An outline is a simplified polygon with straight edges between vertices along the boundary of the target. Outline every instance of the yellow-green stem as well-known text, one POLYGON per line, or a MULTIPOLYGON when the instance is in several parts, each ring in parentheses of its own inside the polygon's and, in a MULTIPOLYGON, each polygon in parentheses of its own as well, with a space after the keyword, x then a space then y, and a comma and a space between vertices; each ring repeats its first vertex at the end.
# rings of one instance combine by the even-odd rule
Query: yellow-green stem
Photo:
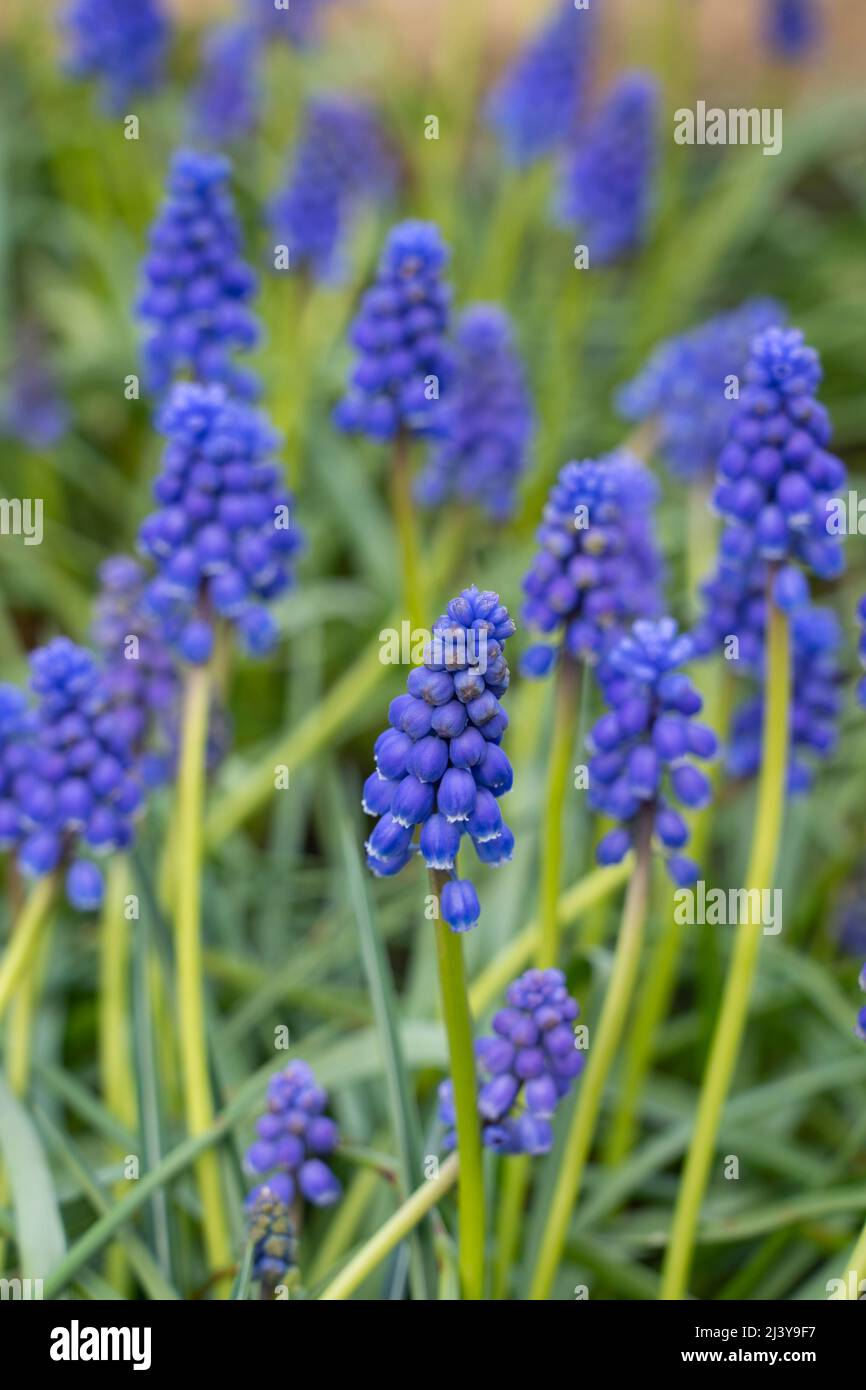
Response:
POLYGON ((38 880, 30 893, 12 930, 0 968, 0 1017, 1 1019, 16 989, 33 962, 53 899, 56 883, 54 875, 48 875, 38 880))
MULTIPOLYGON (((178 1021, 187 1130, 191 1138, 205 1133, 213 1125, 214 1115, 207 1055, 201 932, 201 887, 206 740, 209 706, 210 677, 208 667, 190 667, 185 680, 181 754, 178 781, 175 937, 179 1016, 178 1021)), ((209 1148, 197 1160, 196 1173, 201 1200, 205 1241, 211 1271, 225 1271, 232 1260, 221 1185, 218 1155, 209 1148)))
POLYGON ((580 1192, 585 1166, 591 1150, 605 1085, 619 1047, 638 971, 648 904, 651 870, 650 847, 651 821, 644 815, 639 826, 634 868, 628 887, 612 970, 599 1022, 591 1037, 586 1072, 580 1080, 576 1106, 560 1164, 559 1173, 543 1233, 529 1296, 533 1301, 549 1298, 566 1239, 570 1218, 580 1192))
POLYGON ((394 1214, 354 1256, 320 1296, 321 1301, 336 1301, 348 1298, 400 1242, 411 1232, 438 1201, 450 1190, 459 1174, 458 1154, 452 1154, 441 1167, 436 1177, 428 1180, 409 1197, 394 1214))
MULTIPOLYGON (((682 1299, 686 1293, 697 1227, 722 1113, 741 1044, 759 951, 762 926, 747 919, 738 925, 731 961, 701 1091, 693 1134, 682 1177, 660 1287, 660 1297, 667 1300, 682 1299)), ((768 597, 762 758, 752 850, 746 881, 747 889, 769 890, 773 884, 784 810, 788 752, 790 688, 790 644, 787 620, 768 597)))
MULTIPOLYGON (((128 867, 125 859, 118 854, 109 862, 100 925, 100 985, 98 998, 99 1018, 99 1062, 102 1091, 106 1108, 130 1133, 136 1130, 136 1086, 130 1051, 128 1023, 131 1013, 129 975, 131 924, 126 920, 123 909, 128 883, 128 867)), ((129 1282, 129 1267, 126 1253, 118 1240, 107 1252, 106 1271, 109 1282, 125 1292, 129 1282)), ((127 1184, 123 1179, 115 1188, 115 1196, 121 1197, 127 1184)), ((124 1158, 123 1150, 118 1148, 114 1153, 115 1160, 124 1158)))
MULTIPOLYGON (((477 1084, 472 1026, 461 937, 442 919, 440 902, 436 919, 436 941, 442 1008, 448 1045, 460 1166, 458 1194, 459 1240, 459 1264, 463 1297, 468 1300, 480 1300, 483 1295, 484 1271, 485 1212, 481 1136, 477 1104, 477 1084)), ((431 887, 438 900, 450 874, 439 870, 430 870, 431 887)))
POLYGON ((842 1276, 846 1289, 845 1297, 859 1300, 862 1294, 866 1292, 866 1224, 863 1229, 847 1267, 842 1276))
POLYGON ((557 965, 561 933, 557 908, 562 876, 563 844, 563 814, 571 770, 571 757, 580 698, 581 668, 570 656, 564 654, 557 671, 552 736, 548 765, 541 839, 540 901, 539 913, 541 936, 538 954, 539 968, 548 968, 557 965))

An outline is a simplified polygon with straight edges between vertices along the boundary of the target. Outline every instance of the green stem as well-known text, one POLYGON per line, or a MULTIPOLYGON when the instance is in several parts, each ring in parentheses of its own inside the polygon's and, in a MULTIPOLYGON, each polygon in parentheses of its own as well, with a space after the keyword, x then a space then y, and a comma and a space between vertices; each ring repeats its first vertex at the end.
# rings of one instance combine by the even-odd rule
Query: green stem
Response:
MULTIPOLYGON (((180 1046, 187 1127, 190 1137, 201 1136, 213 1126, 214 1116, 208 1064, 205 1018, 201 929, 202 822, 205 784, 205 753, 210 697, 210 673, 208 667, 189 668, 185 683, 181 755, 178 779, 176 909, 175 922, 180 1046)), ((222 1196, 218 1155, 209 1149, 198 1158, 196 1171, 202 1206, 205 1241, 211 1270, 223 1271, 231 1264, 231 1249, 222 1196)))
POLYGON ((54 896, 56 881, 54 875, 47 875, 36 882, 12 930, 9 942, 0 967, 0 1017, 1 1019, 16 989, 33 962, 54 896))
POLYGON ((345 1299, 360 1286, 369 1275, 385 1258, 418 1224, 431 1209, 451 1188, 458 1177, 459 1167, 458 1154, 452 1154, 440 1168, 437 1176, 427 1181, 413 1193, 348 1263, 341 1272, 326 1288, 320 1296, 321 1301, 336 1301, 345 1299))
POLYGON ((560 934, 558 903, 562 874, 563 846, 563 819, 566 795, 569 782, 577 712, 580 702, 581 668, 569 655, 563 654, 556 676, 553 732, 549 755, 541 843, 540 904, 540 941, 538 953, 538 966, 543 969, 555 966, 559 957, 560 934))
POLYGON ((853 1298, 859 1299, 861 1291, 866 1292, 866 1224, 863 1229, 856 1245, 844 1276, 846 1287, 849 1293, 853 1288, 853 1298), (853 1270, 853 1279, 849 1274, 853 1270))
MULTIPOLYGON (((481 1137, 477 1103, 477 1088, 472 1021, 469 1006, 462 942, 459 933, 452 931, 441 915, 441 903, 437 903, 436 940, 442 1007, 448 1044, 456 1117, 457 1140, 460 1163, 458 1194, 459 1240, 459 1263, 464 1299, 479 1300, 483 1297, 485 1216, 481 1137)), ((431 887, 438 900, 449 875, 446 871, 430 870, 431 887)))
POLYGON ((395 441, 391 472, 391 497, 393 516, 397 535, 403 586, 404 607, 413 632, 422 625, 426 609, 420 564, 418 532, 416 522, 412 483, 409 436, 401 429, 395 441))
MULTIPOLYGON (((683 1171, 663 1273, 660 1297, 669 1301, 685 1297, 699 1216, 724 1105, 740 1048, 759 951, 761 927, 747 918, 739 923, 725 988, 700 1095, 692 1141, 683 1171)), ((784 810, 787 767, 791 665, 788 623, 767 594, 768 615, 762 763, 757 796, 755 831, 746 882, 749 889, 769 889, 773 884, 784 810)))
POLYGON ((639 826, 634 869, 627 892, 612 971, 599 1023, 589 1049, 589 1061, 579 1089, 575 1111, 562 1156, 559 1172, 542 1238, 537 1262, 529 1293, 530 1300, 541 1300, 549 1297, 567 1236, 569 1222, 580 1191, 583 1175, 594 1137, 605 1085, 619 1047, 638 971, 648 905, 651 870, 650 846, 651 822, 645 813, 639 826))
MULTIPOLYGON (((124 857, 117 855, 109 863, 100 927, 100 985, 98 997, 99 1023, 99 1063, 102 1091, 107 1110, 129 1131, 136 1132, 136 1084, 131 1060, 128 1021, 131 1016, 129 981, 130 941, 130 925, 123 914, 123 904, 128 882, 128 867, 124 857)), ((109 1284, 129 1294, 128 1266, 124 1238, 108 1251, 106 1274, 109 1284)), ((125 1189, 126 1183, 123 1179, 113 1190, 117 1198, 125 1189)), ((125 1150, 116 1147, 113 1157, 122 1160, 125 1150)))

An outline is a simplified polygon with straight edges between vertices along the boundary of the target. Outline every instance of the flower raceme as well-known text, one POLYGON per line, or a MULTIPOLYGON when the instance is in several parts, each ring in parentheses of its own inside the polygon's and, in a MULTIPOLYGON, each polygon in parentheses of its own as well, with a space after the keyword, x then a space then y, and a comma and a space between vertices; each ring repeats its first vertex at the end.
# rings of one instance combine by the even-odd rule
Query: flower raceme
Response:
POLYGON ((510 682, 503 646, 516 627, 497 594, 471 587, 452 600, 434 626, 423 664, 409 672, 407 692, 391 702, 388 727, 375 743, 376 770, 364 783, 363 810, 378 818, 367 844, 367 862, 374 875, 388 877, 399 873, 419 852, 429 868, 451 873, 441 892, 442 915, 453 931, 465 931, 475 925, 481 912, 473 883, 456 878, 456 860, 463 836, 468 834, 482 863, 498 865, 511 858, 515 838, 501 815, 498 800, 511 789, 513 773, 501 743, 508 721, 500 701, 510 682))
POLYGON ((233 354, 254 348, 259 336, 257 320, 247 306, 256 286, 256 277, 241 256, 241 235, 228 186, 230 163, 220 155, 180 149, 171 161, 165 202, 151 230, 148 253, 144 261, 136 313, 150 331, 143 350, 150 387, 161 392, 177 374, 186 372, 201 383, 220 382, 235 394, 247 398, 258 396, 258 384, 254 376, 234 363, 233 354))
POLYGON ((243 402, 231 399, 222 386, 178 383, 159 412, 156 424, 168 441, 153 492, 159 508, 144 521, 139 533, 139 547, 152 558, 159 572, 147 587, 146 607, 161 620, 163 638, 176 646, 187 661, 200 664, 210 659, 214 619, 223 619, 236 631, 251 655, 266 653, 277 638, 276 624, 266 605, 289 587, 292 577, 290 563, 303 542, 293 522, 291 495, 282 488, 279 469, 270 459, 278 438, 263 415, 243 402))
MULTIPOLYGON (((528 970, 508 987, 505 1007, 492 1018, 493 1036, 483 1037, 474 1045, 481 1082, 477 1097, 484 1146, 506 1154, 546 1154, 553 1146, 552 1116, 582 1068, 584 1059, 575 1046, 574 1023, 580 1011, 577 1003, 568 993, 564 975, 559 969, 528 970)), ((446 1079, 439 1087, 439 1118, 447 1127, 444 1143, 449 1149, 456 1144, 455 1117, 452 1082, 446 1079)))
POLYGON ((512 166, 523 167, 550 153, 565 140, 573 128, 581 103, 586 72, 591 54, 593 17, 590 9, 578 10, 571 0, 559 0, 550 19, 531 39, 492 92, 487 107, 488 119, 500 138, 508 161, 512 166))
POLYGON ((674 803, 693 809, 707 805, 712 795, 708 777, 694 764, 693 758, 712 759, 717 751, 717 738, 710 728, 694 720, 702 706, 701 697, 681 668, 695 653, 690 637, 679 632, 674 620, 666 617, 656 622, 639 620, 611 652, 601 681, 610 709, 596 722, 587 740, 592 756, 588 766, 590 806, 622 824, 602 837, 595 854, 600 865, 619 863, 634 844, 640 816, 650 815, 654 835, 665 856, 668 872, 675 883, 684 887, 698 879, 698 865, 680 853, 690 839, 689 827, 674 803))
POLYGON ((195 136, 221 146, 252 134, 258 122, 262 86, 260 36, 250 24, 229 22, 218 26, 207 35, 204 45, 201 74, 192 95, 192 118, 195 136))
POLYGON ((265 1184, 260 1189, 249 1211, 249 1231, 253 1246, 252 1278, 273 1286, 282 1279, 289 1268, 296 1264, 297 1244, 288 1206, 265 1184))
POLYGON ((416 490, 423 505, 436 506, 448 499, 481 505, 493 521, 505 520, 513 513, 516 486, 525 467, 533 428, 533 414, 522 363, 514 347, 512 327, 506 313, 494 305, 477 304, 464 311, 457 325, 454 384, 444 404, 444 431, 442 440, 434 443, 416 490))
POLYGON ((130 98, 155 88, 162 78, 169 38, 169 22, 161 0, 72 0, 63 13, 61 21, 69 46, 67 69, 76 77, 97 77, 102 80, 105 104, 112 113, 122 112, 130 98))
POLYGON ((424 435, 442 430, 440 399, 452 376, 452 356, 446 340, 451 292, 442 277, 449 255, 435 224, 409 220, 394 227, 387 238, 373 286, 365 292, 351 330, 351 340, 358 356, 347 393, 336 407, 333 418, 339 428, 381 440, 393 439, 401 430, 424 435))
POLYGON ((394 184, 396 170, 373 111, 364 103, 342 97, 322 95, 311 99, 305 110, 303 125, 286 186, 270 202, 269 219, 274 238, 288 248, 290 269, 305 268, 319 281, 340 280, 346 271, 346 240, 356 211, 364 200, 385 198, 394 184))
POLYGON ((654 541, 652 514, 659 490, 651 474, 638 459, 622 451, 599 461, 570 462, 563 467, 549 496, 537 535, 539 549, 523 584, 526 597, 522 613, 526 622, 547 635, 561 637, 561 649, 551 644, 536 644, 525 653, 521 668, 527 676, 547 675, 561 650, 575 659, 597 663, 635 618, 655 615, 660 605, 661 560, 654 541))
POLYGON ((265 1192, 289 1208, 300 1197, 316 1206, 329 1206, 337 1201, 343 1189, 328 1164, 340 1141, 337 1125, 325 1112, 328 1100, 327 1093, 317 1085, 311 1068, 304 1061, 294 1060, 268 1081, 266 1110, 257 1123, 257 1138, 245 1154, 246 1166, 254 1173, 267 1176, 247 1197, 247 1208, 252 1212, 265 1192))

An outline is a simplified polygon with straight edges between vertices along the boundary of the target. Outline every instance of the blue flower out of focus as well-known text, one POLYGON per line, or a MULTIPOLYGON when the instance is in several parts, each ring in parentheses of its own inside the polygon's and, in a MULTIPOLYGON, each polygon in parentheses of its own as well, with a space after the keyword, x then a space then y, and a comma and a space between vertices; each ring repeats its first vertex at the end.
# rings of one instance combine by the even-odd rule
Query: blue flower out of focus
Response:
POLYGON ((427 867, 451 874, 441 891, 442 916, 454 931, 466 931, 475 925, 481 913, 473 883, 456 878, 456 861, 464 833, 471 839, 481 862, 496 866, 511 858, 515 838, 503 819, 497 800, 511 789, 513 775, 509 760, 500 746, 508 721, 500 701, 511 679, 503 648, 516 626, 496 594, 473 587, 462 592, 435 623, 423 666, 412 669, 407 680, 407 693, 391 701, 388 729, 375 741, 376 768, 364 785, 363 808, 378 820, 366 845, 368 866, 376 876, 389 877, 401 871, 419 851, 427 867))
POLYGON ((363 200, 387 197, 395 178, 395 165, 373 112, 364 103, 340 97, 322 96, 310 100, 305 112, 303 125, 286 187, 272 199, 268 214, 274 238, 288 248, 290 269, 306 267, 317 280, 340 279, 346 270, 346 241, 355 212, 363 200))
POLYGON ((656 349, 638 376, 621 388, 617 395, 617 408, 626 419, 637 422, 652 418, 657 431, 656 451, 675 476, 686 481, 713 475, 737 404, 727 393, 728 379, 744 373, 752 340, 760 331, 784 321, 782 309, 770 300, 754 300, 714 317, 690 331, 664 342, 656 349))
MULTIPOLYGON (((561 650, 576 660, 597 662, 634 619, 657 613, 662 565, 653 534, 653 510, 659 490, 651 474, 637 458, 622 451, 599 461, 570 462, 563 467, 548 499, 537 535, 540 548, 523 583, 526 598, 522 613, 526 623, 549 635, 561 634, 561 650)), ((521 668, 528 677, 548 674, 560 648, 540 643, 525 652, 521 668)))
POLYGON ((157 417, 157 427, 168 441, 153 492, 159 509, 146 518, 139 531, 139 548, 153 559, 159 574, 148 586, 146 605, 160 620, 164 637, 191 663, 204 663, 211 657, 214 618, 224 619, 236 630, 247 650, 254 656, 268 651, 277 638, 276 623, 265 605, 290 587, 290 562, 302 544, 294 523, 291 495, 282 488, 280 470, 270 457, 279 439, 263 415, 245 403, 231 399, 222 386, 177 383, 157 417))
POLYGON ((590 56, 594 18, 590 9, 577 10, 572 0, 558 0, 548 22, 531 39, 490 95, 487 108, 488 119, 501 140, 509 163, 517 167, 525 166, 550 153, 565 140, 573 129, 582 99, 586 72, 590 56))
POLYGON ((241 256, 241 236, 228 187, 230 163, 220 155, 181 150, 172 157, 165 203, 150 233, 149 250, 143 265, 143 286, 137 302, 137 313, 149 330, 144 350, 150 388, 161 392, 177 374, 187 373, 201 382, 220 382, 243 398, 258 395, 256 379, 232 360, 235 353, 253 348, 258 340, 258 322, 247 306, 256 288, 256 277, 241 256))
POLYGON ((32 324, 26 323, 15 326, 16 355, 8 370, 6 387, 0 405, 0 435, 8 435, 32 450, 44 450, 58 443, 69 425, 69 410, 59 390, 48 348, 41 334, 32 324))
POLYGON ((168 18, 161 0, 72 0, 64 12, 61 20, 69 46, 66 67, 74 77, 96 77, 102 81, 106 107, 114 113, 122 111, 129 100, 156 87, 162 78, 170 33, 168 18))
POLYGON ((2 683, 0 687, 0 851, 10 850, 18 844, 24 829, 24 823, 15 795, 16 778, 30 765, 30 744, 34 726, 34 719, 24 692, 12 684, 2 683))
POLYGON ((717 751, 717 738, 711 729, 695 720, 702 707, 702 698, 680 667, 694 656, 691 638, 679 632, 673 619, 664 618, 656 622, 640 620, 612 651, 608 660, 603 685, 609 709, 596 723, 587 740, 592 756, 588 767, 590 807, 622 823, 602 838, 595 853, 599 864, 618 864, 634 844, 642 812, 650 818, 652 830, 665 855, 667 868, 674 882, 684 887, 698 879, 698 865, 680 853, 690 839, 689 827, 674 803, 693 809, 707 805, 712 796, 710 779, 694 763, 693 758, 712 759, 717 751))
MULTIPOLYGON (((866 1004, 858 1012, 855 1028, 858 1037, 866 1042, 866 1004)), ((866 965, 864 965, 859 977, 860 988, 866 992, 866 965)))
POLYGON ((755 557, 777 563, 793 560, 803 563, 822 579, 836 578, 845 563, 839 537, 830 533, 827 504, 845 482, 846 472, 843 463, 826 449, 832 433, 828 413, 814 397, 822 374, 817 353, 805 345, 801 331, 772 327, 754 339, 735 416, 718 463, 718 480, 713 500, 718 510, 738 527, 755 557))
POLYGON ((271 1286, 276 1285, 296 1262, 297 1244, 288 1206, 265 1184, 258 1190, 258 1194, 249 1210, 249 1234, 253 1244, 252 1278, 271 1286))
POLYGON ((252 22, 259 26, 267 36, 284 39, 296 47, 304 47, 318 38, 322 17, 333 0, 247 0, 248 13, 252 22))
POLYGON ((24 732, 15 767, 8 771, 9 747, 4 753, 10 799, 3 803, 2 821, 16 815, 15 839, 19 869, 29 877, 40 877, 66 867, 66 894, 73 907, 85 912, 100 907, 103 894, 103 874, 87 855, 107 855, 127 847, 133 839, 133 818, 142 803, 142 790, 136 774, 136 757, 129 723, 112 704, 109 688, 92 654, 65 638, 58 638, 31 655, 31 688, 38 702, 24 732))
POLYGON ((209 32, 204 43, 201 74, 191 97, 193 125, 196 136, 220 146, 252 134, 258 123, 262 83, 260 35, 250 25, 241 23, 226 23, 209 32))
MULTIPOLYGON (((494 1035, 479 1039, 474 1047, 481 1080, 478 1092, 478 1106, 484 1146, 505 1154, 548 1154, 553 1144, 552 1116, 583 1067, 583 1056, 575 1047, 574 1025, 580 1006, 568 993, 563 972, 553 968, 545 970, 531 969, 514 981, 506 991, 506 1005, 492 1020, 494 1035)), ((446 1079, 439 1087, 439 1120, 447 1126, 444 1144, 451 1149, 457 1141, 452 1082, 446 1079)))
POLYGON ((558 217, 587 244, 591 263, 608 264, 636 250, 645 242, 651 207, 656 155, 657 84, 641 72, 621 77, 586 131, 577 138, 575 151, 564 166, 557 204, 558 217))
POLYGON ((268 1176, 248 1194, 247 1205, 252 1212, 263 1193, 268 1192, 288 1207, 301 1198, 316 1206, 331 1206, 341 1195, 341 1184, 330 1168, 330 1162, 339 1142, 339 1133, 336 1123, 324 1113, 328 1102, 327 1093, 317 1085, 311 1067, 296 1059, 270 1079, 268 1086, 266 1110, 256 1124, 258 1139, 246 1151, 245 1164, 254 1173, 268 1176))
POLYGON ((446 400, 443 415, 443 438, 431 447, 431 454, 417 486, 418 499, 426 506, 437 506, 447 500, 480 504, 494 522, 506 520, 514 510, 516 486, 526 465, 534 422, 524 368, 514 345, 512 325, 504 311, 493 305, 479 304, 465 310, 457 325, 454 382, 446 400))
MULTIPOLYGON (((841 687, 843 678, 838 656, 842 641, 840 625, 832 610, 815 605, 797 607, 791 619, 793 661, 787 785, 790 794, 808 791, 813 779, 812 767, 801 755, 808 754, 810 759, 827 759, 834 751, 842 706, 841 687)), ((726 763, 729 774, 735 777, 756 776, 761 766, 764 701, 760 691, 735 712, 726 763)))
POLYGON ((366 291, 351 330, 351 340, 358 356, 347 393, 333 412, 336 425, 347 432, 359 432, 379 440, 391 440, 402 430, 418 434, 440 432, 443 427, 440 399, 452 376, 453 362, 446 340, 451 291, 442 278, 449 254, 435 224, 409 220, 394 227, 387 238, 373 286, 366 291))
POLYGON ((765 0, 765 36, 770 50, 783 60, 797 61, 807 56, 815 47, 821 36, 821 26, 817 0, 765 0))

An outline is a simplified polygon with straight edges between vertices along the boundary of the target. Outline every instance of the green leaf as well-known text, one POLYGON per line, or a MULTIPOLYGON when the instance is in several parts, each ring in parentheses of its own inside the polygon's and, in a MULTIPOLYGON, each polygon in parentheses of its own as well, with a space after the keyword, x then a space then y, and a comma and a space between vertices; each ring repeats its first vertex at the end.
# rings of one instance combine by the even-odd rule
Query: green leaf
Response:
POLYGON ((24 1277, 43 1279, 66 1253, 66 1242, 54 1182, 39 1135, 26 1109, 12 1092, 4 1078, 0 1075, 0 1144, 11 1183, 20 1267, 24 1277))

